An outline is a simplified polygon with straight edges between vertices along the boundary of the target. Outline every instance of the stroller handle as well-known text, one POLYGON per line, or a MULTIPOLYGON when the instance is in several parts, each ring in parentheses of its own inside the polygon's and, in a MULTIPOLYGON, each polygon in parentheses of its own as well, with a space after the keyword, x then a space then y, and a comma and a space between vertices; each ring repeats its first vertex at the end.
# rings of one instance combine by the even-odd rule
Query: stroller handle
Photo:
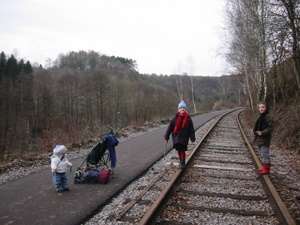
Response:
POLYGON ((112 131, 115 129, 111 126, 109 125, 106 126, 110 129, 109 132, 107 133, 108 134, 106 135, 111 134, 115 136, 123 127, 121 124, 117 123, 118 130, 116 132, 112 131))
POLYGON ((110 131, 114 130, 112 129, 114 128, 109 125, 106 126, 110 129, 110 131))
POLYGON ((115 135, 124 127, 122 125, 118 123, 118 125, 117 123, 118 129, 113 135, 115 135))

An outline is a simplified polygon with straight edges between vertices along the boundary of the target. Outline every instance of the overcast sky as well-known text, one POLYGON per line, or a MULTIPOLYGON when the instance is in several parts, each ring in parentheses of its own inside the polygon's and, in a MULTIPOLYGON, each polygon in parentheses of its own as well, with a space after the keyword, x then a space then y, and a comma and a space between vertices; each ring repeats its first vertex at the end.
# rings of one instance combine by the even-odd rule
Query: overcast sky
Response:
POLYGON ((48 58, 55 60, 60 53, 66 54, 71 51, 92 50, 110 56, 117 56, 136 60, 139 72, 150 74, 155 73, 159 75, 181 74, 185 72, 189 74, 200 75, 218 76, 226 73, 224 61, 218 54, 218 48, 223 45, 220 40, 224 0, 105 0, 1 0, 0 13, 0 52, 4 51, 7 55, 15 54, 18 59, 22 58, 32 63, 36 62, 45 66, 48 58))

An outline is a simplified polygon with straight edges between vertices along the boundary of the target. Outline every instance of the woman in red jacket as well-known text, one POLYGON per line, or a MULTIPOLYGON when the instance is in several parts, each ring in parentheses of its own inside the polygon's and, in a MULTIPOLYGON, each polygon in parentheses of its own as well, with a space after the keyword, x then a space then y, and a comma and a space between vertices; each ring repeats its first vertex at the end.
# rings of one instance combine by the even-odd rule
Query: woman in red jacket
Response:
POLYGON ((172 120, 171 120, 167 130, 164 136, 165 140, 168 141, 170 135, 172 132, 173 147, 177 150, 180 161, 180 168, 184 168, 185 164, 185 155, 186 157, 185 151, 187 151, 187 146, 190 138, 191 142, 195 142, 195 132, 193 122, 192 120, 186 111, 187 111, 187 107, 184 101, 181 101, 178 106, 178 112, 172 120))

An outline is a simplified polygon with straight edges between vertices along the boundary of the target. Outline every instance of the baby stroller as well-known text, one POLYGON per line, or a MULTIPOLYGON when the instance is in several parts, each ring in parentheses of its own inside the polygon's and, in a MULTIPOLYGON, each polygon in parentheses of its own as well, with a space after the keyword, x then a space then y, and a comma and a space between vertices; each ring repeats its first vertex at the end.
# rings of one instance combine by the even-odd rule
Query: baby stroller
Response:
POLYGON ((109 176, 113 174, 116 163, 116 159, 115 146, 117 146, 119 142, 115 137, 118 132, 123 128, 121 124, 117 124, 118 129, 115 133, 112 127, 108 125, 109 131, 100 141, 97 145, 92 148, 91 152, 88 153, 86 159, 81 163, 77 169, 74 174, 74 179, 75 177, 74 183, 107 183, 109 176), (110 166, 109 164, 110 161, 110 166))

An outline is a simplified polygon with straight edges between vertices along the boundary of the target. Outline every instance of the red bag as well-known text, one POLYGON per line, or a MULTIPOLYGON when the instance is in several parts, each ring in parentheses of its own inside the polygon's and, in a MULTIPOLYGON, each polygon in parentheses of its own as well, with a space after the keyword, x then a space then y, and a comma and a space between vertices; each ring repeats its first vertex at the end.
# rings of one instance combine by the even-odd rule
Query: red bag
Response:
POLYGON ((101 170, 99 174, 99 182, 105 184, 107 184, 110 176, 110 172, 107 170, 101 170))

